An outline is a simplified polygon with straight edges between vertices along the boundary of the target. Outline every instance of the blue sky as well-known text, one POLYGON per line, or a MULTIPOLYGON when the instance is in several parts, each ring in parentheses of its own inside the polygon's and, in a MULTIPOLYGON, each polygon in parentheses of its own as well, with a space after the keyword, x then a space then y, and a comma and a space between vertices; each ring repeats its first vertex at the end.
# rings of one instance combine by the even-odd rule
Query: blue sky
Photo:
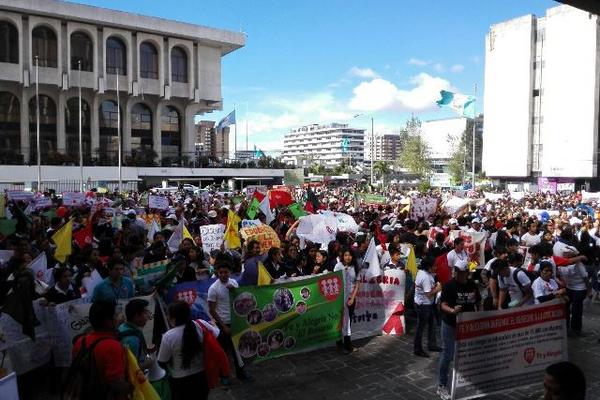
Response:
POLYGON ((259 0, 211 1, 189 0, 83 0, 76 2, 243 32, 247 34, 247 46, 226 56, 222 62, 223 111, 204 115, 202 119, 219 120, 237 105, 238 133, 238 149, 245 148, 246 119, 248 121, 249 143, 267 151, 274 151, 282 147, 283 134, 293 127, 314 122, 346 122, 365 128, 370 126, 370 115, 375 118, 375 132, 398 131, 413 113, 423 120, 450 117, 450 112, 436 108, 434 102, 440 89, 448 88, 465 93, 472 93, 476 84, 481 99, 483 88, 485 36, 492 24, 527 14, 543 15, 546 9, 560 4, 550 0, 377 0, 368 1, 348 0, 259 0), (352 119, 357 113, 364 113, 363 117, 352 119))

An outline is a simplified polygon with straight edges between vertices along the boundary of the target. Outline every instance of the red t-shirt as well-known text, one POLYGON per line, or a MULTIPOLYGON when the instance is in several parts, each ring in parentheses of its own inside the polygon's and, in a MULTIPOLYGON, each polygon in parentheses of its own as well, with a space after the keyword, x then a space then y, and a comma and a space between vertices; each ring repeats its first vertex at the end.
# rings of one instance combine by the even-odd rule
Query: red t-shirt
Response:
POLYGON ((101 338, 110 338, 103 340, 96 345, 94 349, 94 358, 103 379, 107 383, 125 379, 125 353, 122 345, 116 338, 115 333, 105 332, 92 332, 79 338, 73 346, 73 357, 75 357, 81 348, 81 342, 85 336, 85 345, 88 349, 91 344, 101 338))

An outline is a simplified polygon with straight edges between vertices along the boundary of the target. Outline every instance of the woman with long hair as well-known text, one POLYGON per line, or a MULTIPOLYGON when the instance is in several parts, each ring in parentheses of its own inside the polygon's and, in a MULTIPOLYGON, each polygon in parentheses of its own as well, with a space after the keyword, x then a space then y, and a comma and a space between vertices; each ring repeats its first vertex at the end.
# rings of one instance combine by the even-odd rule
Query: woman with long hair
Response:
POLYGON ((323 250, 319 250, 315 255, 315 262, 313 268, 312 275, 320 274, 325 272, 329 272, 329 268, 328 255, 327 251, 323 250))
MULTIPOLYGON (((345 248, 340 251, 341 255, 341 261, 334 266, 334 271, 342 271, 344 276, 344 296, 345 302, 342 327, 343 339, 343 348, 346 353, 351 353, 354 349, 351 342, 351 319, 354 315, 355 303, 356 296, 360 287, 359 272, 356 259, 352 250, 348 248, 345 248)), ((338 341, 338 348, 342 350, 342 343, 338 341)))
POLYGON ((203 356, 203 334, 201 329, 193 322, 189 305, 183 301, 178 301, 171 304, 168 309, 169 321, 172 328, 163 335, 158 356, 158 362, 163 368, 171 370, 169 381, 172 400, 197 399, 207 399, 209 390, 206 378, 203 356))

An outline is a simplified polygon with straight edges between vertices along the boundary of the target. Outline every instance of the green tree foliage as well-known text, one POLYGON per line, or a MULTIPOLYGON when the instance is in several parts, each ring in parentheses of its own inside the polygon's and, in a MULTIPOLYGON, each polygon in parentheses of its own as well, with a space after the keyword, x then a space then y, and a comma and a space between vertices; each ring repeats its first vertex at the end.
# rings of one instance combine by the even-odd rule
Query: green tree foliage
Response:
POLYGON ((401 150, 400 149, 399 163, 401 167, 407 169, 411 174, 415 174, 421 178, 425 178, 432 170, 432 166, 430 160, 430 152, 427 144, 423 139, 421 133, 421 121, 417 118, 413 116, 406 123, 400 134, 401 150))

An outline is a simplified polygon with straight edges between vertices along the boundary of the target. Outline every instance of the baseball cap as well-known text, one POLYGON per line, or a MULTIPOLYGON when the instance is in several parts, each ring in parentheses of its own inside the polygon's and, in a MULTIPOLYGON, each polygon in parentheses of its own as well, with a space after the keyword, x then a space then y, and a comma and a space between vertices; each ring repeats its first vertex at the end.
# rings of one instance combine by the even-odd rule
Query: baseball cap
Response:
POLYGON ((214 210, 210 210, 212 211, 209 211, 207 215, 208 215, 209 218, 216 218, 217 216, 217 212, 214 210))
POLYGON ((458 223, 457 219, 453 218, 452 217, 449 221, 449 224, 458 224, 458 223))
POLYGON ((457 260, 454 265, 454 266, 457 271, 461 271, 464 272, 469 270, 467 261, 461 260, 457 260))

